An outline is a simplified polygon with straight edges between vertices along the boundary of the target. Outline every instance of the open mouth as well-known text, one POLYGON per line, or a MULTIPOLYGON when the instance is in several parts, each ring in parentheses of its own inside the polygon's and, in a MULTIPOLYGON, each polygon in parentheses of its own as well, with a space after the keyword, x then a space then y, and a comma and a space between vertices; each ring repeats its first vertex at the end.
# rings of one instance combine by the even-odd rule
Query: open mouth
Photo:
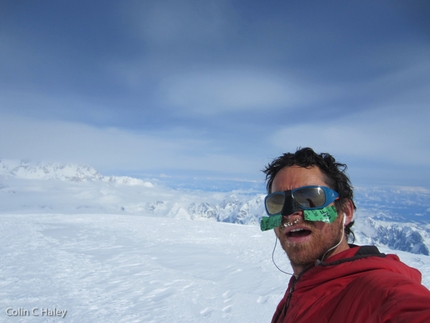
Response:
POLYGON ((311 234, 311 231, 306 229, 300 228, 296 228, 298 229, 293 229, 289 232, 288 232, 287 236, 290 237, 303 237, 307 236, 311 234))

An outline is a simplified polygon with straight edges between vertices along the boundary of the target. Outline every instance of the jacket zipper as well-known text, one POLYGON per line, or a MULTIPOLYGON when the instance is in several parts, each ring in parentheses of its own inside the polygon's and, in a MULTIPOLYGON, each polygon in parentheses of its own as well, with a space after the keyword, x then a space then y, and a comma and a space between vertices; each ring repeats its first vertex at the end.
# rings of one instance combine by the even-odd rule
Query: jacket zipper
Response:
POLYGON ((287 299, 281 314, 276 321, 277 322, 281 322, 285 319, 288 309, 290 305, 290 302, 292 298, 295 287, 298 282, 303 274, 307 271, 313 267, 309 267, 300 273, 295 280, 291 285, 287 299))
POLYGON ((292 284, 287 297, 285 304, 281 313, 276 321, 277 322, 281 322, 285 319, 290 303, 295 286, 298 280, 297 278, 292 284))

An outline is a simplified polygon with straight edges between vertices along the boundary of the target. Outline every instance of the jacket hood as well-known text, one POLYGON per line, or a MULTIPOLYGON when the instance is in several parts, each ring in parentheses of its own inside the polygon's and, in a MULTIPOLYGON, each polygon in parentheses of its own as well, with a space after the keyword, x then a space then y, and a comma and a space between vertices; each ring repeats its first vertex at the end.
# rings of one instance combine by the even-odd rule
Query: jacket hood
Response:
POLYGON ((404 277, 421 284, 421 273, 416 269, 408 266, 400 261, 399 256, 392 254, 387 255, 379 252, 377 248, 373 246, 360 246, 350 245, 351 248, 332 257, 328 258, 326 262, 320 262, 313 267, 300 274, 297 280, 300 280, 300 288, 312 288, 316 285, 320 285, 325 282, 337 279, 341 277, 351 277, 352 280, 356 275, 369 273, 373 271, 382 269, 390 271, 394 273, 400 274, 404 277))

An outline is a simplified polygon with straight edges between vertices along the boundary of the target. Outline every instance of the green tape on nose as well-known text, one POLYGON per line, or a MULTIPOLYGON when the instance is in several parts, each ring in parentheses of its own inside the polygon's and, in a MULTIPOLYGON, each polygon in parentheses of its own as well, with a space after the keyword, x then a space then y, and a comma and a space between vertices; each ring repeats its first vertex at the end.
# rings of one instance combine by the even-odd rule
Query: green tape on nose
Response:
POLYGON ((334 222, 338 214, 337 213, 335 206, 327 206, 327 207, 320 209, 308 210, 304 210, 304 219, 308 221, 319 221, 323 222, 330 223, 334 222))
POLYGON ((275 215, 277 216, 264 217, 261 219, 260 226, 261 231, 265 231, 276 228, 282 224, 282 215, 275 215))
MULTIPOLYGON (((321 209, 308 210, 304 210, 304 219, 308 221, 319 221, 329 223, 333 223, 337 217, 337 212, 335 206, 328 206, 321 209)), ((260 224, 260 228, 263 232, 281 226, 282 222, 282 215, 279 215, 267 217, 262 217, 260 224)))

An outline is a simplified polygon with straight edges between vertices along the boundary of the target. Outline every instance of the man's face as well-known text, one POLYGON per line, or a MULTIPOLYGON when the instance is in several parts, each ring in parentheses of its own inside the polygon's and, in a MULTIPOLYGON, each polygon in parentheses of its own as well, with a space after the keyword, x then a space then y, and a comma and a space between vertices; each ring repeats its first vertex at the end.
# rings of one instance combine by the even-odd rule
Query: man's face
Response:
MULTIPOLYGON (((302 271, 310 264, 321 258, 327 250, 334 246, 341 240, 342 234, 342 217, 338 216, 334 222, 330 223, 305 221, 303 217, 303 211, 299 211, 295 213, 287 216, 283 216, 283 224, 279 227, 275 228, 275 232, 283 248, 286 252, 291 262, 293 268, 296 274, 302 271)), ((303 186, 312 185, 316 185, 327 186, 323 174, 318 167, 305 168, 297 166, 293 166, 285 168, 278 172, 273 181, 271 188, 271 192, 290 190, 303 186)))

